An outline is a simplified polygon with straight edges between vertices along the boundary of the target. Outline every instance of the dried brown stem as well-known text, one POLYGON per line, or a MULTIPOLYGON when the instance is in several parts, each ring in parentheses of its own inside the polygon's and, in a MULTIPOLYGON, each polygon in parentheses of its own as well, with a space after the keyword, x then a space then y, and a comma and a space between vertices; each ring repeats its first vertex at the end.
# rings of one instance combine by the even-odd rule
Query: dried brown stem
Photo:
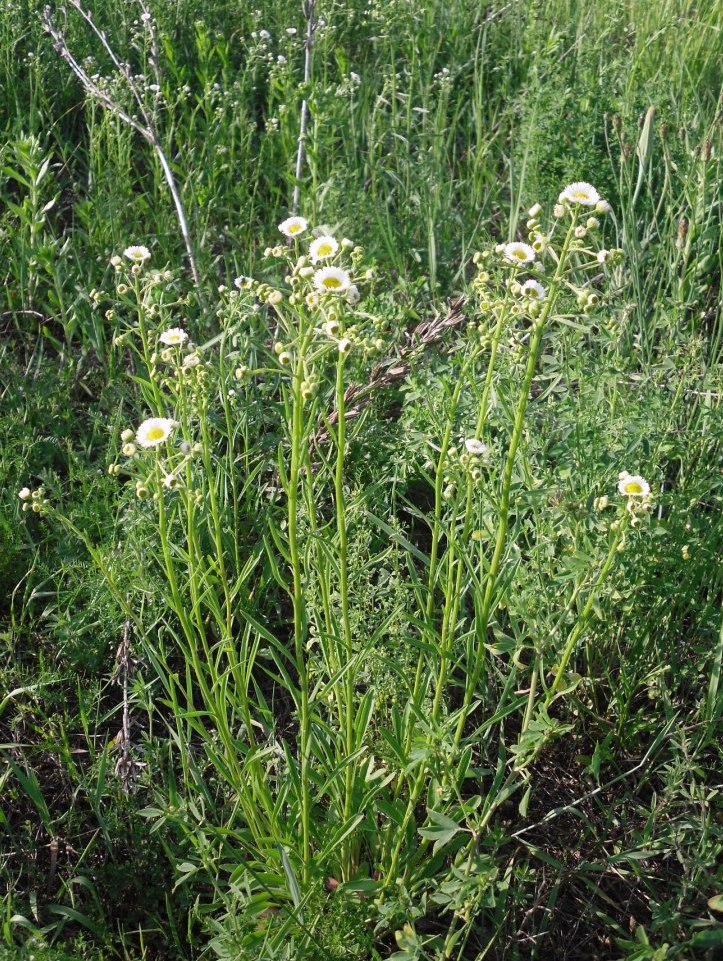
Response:
MULTIPOLYGON (((461 295, 449 307, 448 311, 445 315, 422 321, 408 334, 407 343, 395 357, 388 358, 376 364, 371 370, 368 382, 364 385, 352 384, 345 390, 345 420, 350 420, 359 416, 371 401, 374 394, 400 380, 408 373, 412 360, 427 346, 439 340, 447 330, 457 326, 465 319, 463 308, 467 299, 461 295)), ((309 441, 312 451, 329 440, 329 431, 327 426, 321 426, 309 441)), ((332 426, 338 421, 338 412, 335 410, 330 412, 326 419, 328 425, 332 426)))

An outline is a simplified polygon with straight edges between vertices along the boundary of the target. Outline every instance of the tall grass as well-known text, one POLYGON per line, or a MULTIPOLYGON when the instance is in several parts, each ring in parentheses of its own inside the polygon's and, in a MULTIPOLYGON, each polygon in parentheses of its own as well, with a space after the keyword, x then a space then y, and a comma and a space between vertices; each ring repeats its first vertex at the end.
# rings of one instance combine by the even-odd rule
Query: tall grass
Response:
MULTIPOLYGON (((159 48, 157 75, 140 5, 93 5, 92 16, 130 68, 163 155, 170 159, 198 261, 201 297, 193 293, 178 216, 158 150, 72 83, 39 26, 38 4, 13 0, 0 11, 3 151, 0 221, 5 417, 0 462, 7 493, 7 550, 0 571, 8 590, 0 812, 9 831, 0 869, 8 883, 2 937, 10 952, 86 930, 74 949, 121 957, 376 958, 703 957, 721 943, 713 868, 721 845, 715 814, 721 708, 720 529, 720 1, 698 8, 687 0, 471 4, 317 3, 310 83, 303 80, 305 12, 270 0, 255 10, 220 0, 149 4, 159 48), (295 189, 311 226, 341 242, 334 261, 361 290, 361 302, 317 289, 307 231, 286 243, 276 227, 290 212, 295 189), (552 215, 560 189, 574 180, 591 180, 613 208, 605 217, 574 203, 552 215), (106 683, 125 622, 130 626, 125 689, 106 683), (522 239, 538 246, 538 265, 514 265, 499 245, 522 239), (645 477, 652 496, 628 499, 616 492, 621 470, 645 477), (135 431, 148 417, 165 418, 161 445, 144 448, 135 431), (424 326, 461 292, 466 322, 424 326), (310 106, 301 181, 294 174, 302 99, 310 106), (133 243, 150 247, 150 260, 134 265, 122 252, 133 243), (115 736, 123 711, 133 719, 130 745, 115 736), (133 905, 132 922, 113 901, 116 885, 133 905), (520 289, 529 277, 546 288, 542 301, 520 289), (126 797, 112 746, 123 748, 126 797), (154 872, 147 904, 135 887, 154 872)), ((53 7, 70 49, 89 75, 107 76, 116 102, 126 111, 130 94, 81 16, 53 7)))

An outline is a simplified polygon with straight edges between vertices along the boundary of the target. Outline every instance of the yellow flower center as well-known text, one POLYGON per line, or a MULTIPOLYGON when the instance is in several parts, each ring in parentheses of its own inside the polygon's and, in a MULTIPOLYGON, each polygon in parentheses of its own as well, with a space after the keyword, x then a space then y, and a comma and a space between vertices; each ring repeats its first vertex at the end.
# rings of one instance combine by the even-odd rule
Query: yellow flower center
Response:
POLYGON ((625 492, 628 494, 640 494, 643 492, 643 488, 641 484, 634 481, 632 481, 625 484, 625 492))
POLYGON ((325 288, 330 289, 339 289, 342 285, 340 280, 334 277, 328 277, 323 280, 323 284, 325 288))
POLYGON ((521 261, 526 259, 526 253, 522 250, 515 250, 512 252, 513 256, 517 257, 521 261))
POLYGON ((588 195, 586 192, 582 191, 577 191, 572 195, 576 198, 583 199, 587 199, 588 195))
POLYGON ((164 428, 155 426, 149 429, 147 433, 147 440, 152 441, 158 441, 163 439, 165 435, 164 428))
POLYGON ((333 253, 331 245, 327 244, 323 244, 318 247, 317 254, 324 257, 329 255, 333 253))
POLYGON ((288 229, 290 234, 295 234, 301 231, 301 229, 302 229, 300 224, 291 224, 288 229))

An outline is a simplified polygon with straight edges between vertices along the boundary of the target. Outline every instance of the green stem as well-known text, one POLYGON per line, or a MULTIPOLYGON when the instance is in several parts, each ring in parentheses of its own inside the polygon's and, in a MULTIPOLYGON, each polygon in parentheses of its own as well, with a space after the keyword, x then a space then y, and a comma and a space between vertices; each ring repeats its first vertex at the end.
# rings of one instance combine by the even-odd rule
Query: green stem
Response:
POLYGON ((511 440, 504 466, 497 534, 494 550, 488 573, 480 617, 477 626, 477 648, 473 669, 466 685, 464 699, 455 733, 455 745, 460 743, 485 662, 485 643, 498 575, 502 560, 507 536, 512 478, 517 451, 521 440, 531 385, 536 369, 546 324, 555 303, 557 294, 565 268, 570 243, 574 236, 575 221, 573 217, 562 247, 556 269, 541 314, 535 321, 524 378, 516 411, 511 440))
MULTIPOLYGON (((344 804, 344 823, 352 816, 354 784, 354 767, 349 761, 354 751, 354 674, 351 668, 353 657, 352 633, 349 612, 347 524, 343 482, 344 478, 345 440, 344 354, 340 352, 338 356, 336 381, 337 437, 337 455, 334 481, 337 525, 339 540, 339 584, 345 665, 344 682, 345 724, 345 748, 346 756, 344 804)), ((345 860, 347 871, 352 872, 350 849, 345 860)))
POLYGON ((309 682, 304 650, 307 627, 307 613, 303 594, 302 567, 298 521, 300 474, 304 459, 304 428, 302 386, 304 375, 303 348, 303 336, 299 336, 300 355, 297 359, 292 382, 291 411, 291 460, 289 476, 287 515, 289 548, 293 582, 292 595, 294 630, 294 652, 299 684, 299 735, 302 847, 301 851, 303 879, 305 886, 309 883, 311 866, 310 849, 310 783, 309 779, 310 739, 309 682))
POLYGON ((609 574, 628 525, 628 516, 627 514, 616 530, 605 560, 598 576, 591 590, 585 605, 570 634, 559 663, 554 681, 549 689, 545 698, 545 706, 549 705, 556 695, 564 679, 564 674, 575 647, 589 621, 599 590, 609 574))

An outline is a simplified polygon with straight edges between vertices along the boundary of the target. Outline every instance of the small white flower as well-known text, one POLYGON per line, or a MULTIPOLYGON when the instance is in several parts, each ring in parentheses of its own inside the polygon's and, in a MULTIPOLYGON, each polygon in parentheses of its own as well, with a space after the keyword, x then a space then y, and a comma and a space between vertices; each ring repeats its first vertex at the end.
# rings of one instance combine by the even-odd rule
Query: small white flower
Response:
POLYGON ((503 245, 502 250, 505 257, 509 262, 519 264, 526 264, 535 261, 535 251, 530 245, 520 242, 514 242, 503 245))
POLYGON ((287 62, 287 58, 280 54, 277 57, 277 63, 282 65, 286 63, 287 62))
POLYGON ((125 429, 121 434, 121 441, 126 442, 131 441, 134 436, 133 430, 129 429, 125 429))
POLYGON ((600 214, 606 214, 611 212, 611 206, 607 200, 600 199, 596 205, 596 212, 600 214))
POLYGON ((601 264, 605 263, 609 260, 610 256, 610 251, 606 249, 601 249, 596 256, 597 261, 601 264))
POLYGON ((566 187, 561 193, 558 201, 595 207, 599 202, 601 198, 597 191, 593 186, 586 182, 574 182, 566 187))
POLYGON ((528 210, 528 216, 531 218, 536 218, 542 210, 542 207, 540 203, 536 203, 528 210))
POLYGON ((263 29, 258 32, 258 34, 259 38, 263 40, 269 40, 271 39, 271 35, 268 30, 263 29))
POLYGON ((253 278, 246 276, 242 275, 234 279, 234 285, 239 289, 249 289, 253 284, 253 278))
POLYGON ((164 475, 163 482, 163 486, 167 489, 172 490, 177 488, 178 484, 178 479, 174 473, 164 475))
POLYGON ((301 234, 308 229, 308 221, 302 217, 290 217, 278 225, 278 229, 287 237, 292 238, 301 234))
POLYGON ((574 235, 576 239, 581 239, 585 237, 587 233, 587 228, 583 226, 577 226, 574 231, 574 235))
POLYGON ((18 496, 22 501, 26 500, 31 497, 31 492, 28 487, 24 487, 18 492, 18 496))
POLYGON ((521 294, 535 300, 543 300, 546 296, 547 291, 545 287, 537 281, 533 279, 528 279, 521 287, 521 294))
POLYGON ((351 306, 355 306, 360 300, 361 296, 359 291, 356 285, 351 285, 348 290, 346 295, 346 299, 347 303, 351 306))
POLYGON ((160 418, 156 417, 145 420, 139 427, 136 433, 136 440, 142 447, 147 448, 154 447, 167 440, 173 429, 177 425, 177 421, 167 418, 160 418))
POLYGON ((135 444, 131 442, 123 444, 122 451, 123 455, 127 457, 131 457, 135 454, 137 449, 135 444))
POLYGON ((147 247, 143 246, 130 246, 124 250, 124 256, 135 263, 141 264, 145 261, 150 258, 151 254, 147 247))
POLYGON ((622 496, 639 498, 646 497, 650 494, 650 487, 647 481, 641 475, 631 475, 626 472, 621 472, 619 478, 618 491, 622 496))
POLYGON ((315 264, 332 257, 339 251, 339 244, 333 236, 327 235, 316 238, 310 245, 309 251, 311 262, 315 264))
POLYGON ((160 334, 159 339, 161 342, 169 346, 178 346, 184 344, 188 339, 188 334, 181 328, 171 328, 160 334))
POLYGON ((324 332, 327 336, 334 337, 338 334, 340 330, 340 326, 338 320, 332 319, 325 322, 322 328, 324 332))
POLYGON ((330 266, 316 271, 313 279, 315 287, 321 292, 326 293, 345 294, 351 286, 349 274, 341 268, 330 266))
POLYGON ((192 353, 185 356, 183 362, 183 366, 187 368, 192 368, 198 366, 201 362, 200 356, 196 353, 192 353))
POLYGON ((467 451, 473 455, 481 455, 487 450, 486 446, 478 438, 467 438, 464 443, 467 451))
POLYGON ((553 215, 557 218, 562 218, 565 214, 565 208, 563 204, 559 203, 554 205, 553 211, 553 215))
POLYGON ((338 350, 340 354, 344 355, 350 352, 352 344, 351 340, 347 338, 344 338, 339 341, 338 346, 338 350))
POLYGON ((289 27, 291 28, 286 28, 286 31, 285 31, 288 36, 292 36, 296 35, 297 31, 298 30, 294 27, 289 27))

